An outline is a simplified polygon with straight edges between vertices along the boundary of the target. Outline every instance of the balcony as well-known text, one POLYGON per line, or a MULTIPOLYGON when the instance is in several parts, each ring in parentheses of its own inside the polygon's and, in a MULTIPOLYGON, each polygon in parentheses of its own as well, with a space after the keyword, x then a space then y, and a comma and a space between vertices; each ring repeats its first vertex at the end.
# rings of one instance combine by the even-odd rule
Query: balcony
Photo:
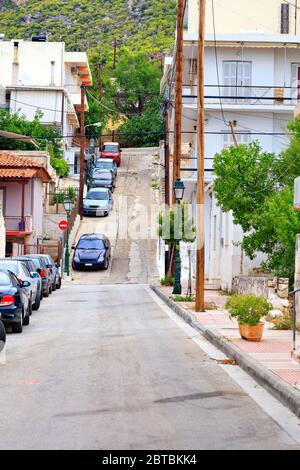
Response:
MULTIPOLYGON (((248 109, 252 107, 257 110, 265 111, 269 109, 280 112, 291 112, 291 110, 298 102, 300 95, 300 89, 297 87, 276 87, 229 85, 206 85, 204 90, 205 96, 205 105, 206 109, 218 109, 220 106, 220 98, 225 109, 248 109)), ((197 85, 193 84, 189 86, 184 85, 183 90, 183 102, 188 107, 192 107, 197 104, 197 85)))
POLYGON ((32 233, 32 217, 30 216, 24 216, 23 220, 21 216, 4 216, 6 232, 6 235, 15 236, 24 236, 28 235, 32 233))

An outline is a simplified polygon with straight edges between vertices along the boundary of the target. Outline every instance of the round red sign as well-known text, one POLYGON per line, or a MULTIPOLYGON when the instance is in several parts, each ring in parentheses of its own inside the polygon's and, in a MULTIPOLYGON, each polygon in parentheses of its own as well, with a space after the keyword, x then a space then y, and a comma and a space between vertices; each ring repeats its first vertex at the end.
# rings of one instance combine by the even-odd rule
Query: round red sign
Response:
POLYGON ((64 231, 68 229, 68 222, 65 220, 61 220, 63 221, 60 221, 58 225, 59 225, 60 230, 64 231))

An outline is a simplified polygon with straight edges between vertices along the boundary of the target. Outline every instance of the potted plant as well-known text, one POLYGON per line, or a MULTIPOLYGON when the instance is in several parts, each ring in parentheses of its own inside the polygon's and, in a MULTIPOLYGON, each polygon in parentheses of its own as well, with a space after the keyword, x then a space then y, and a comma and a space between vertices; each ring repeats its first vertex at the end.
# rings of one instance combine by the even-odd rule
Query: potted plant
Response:
POLYGON ((229 311, 231 318, 236 318, 239 325, 239 331, 242 338, 251 341, 260 341, 262 337, 264 323, 261 322, 261 319, 266 316, 273 307, 265 298, 251 294, 235 294, 226 302, 225 306, 229 311))

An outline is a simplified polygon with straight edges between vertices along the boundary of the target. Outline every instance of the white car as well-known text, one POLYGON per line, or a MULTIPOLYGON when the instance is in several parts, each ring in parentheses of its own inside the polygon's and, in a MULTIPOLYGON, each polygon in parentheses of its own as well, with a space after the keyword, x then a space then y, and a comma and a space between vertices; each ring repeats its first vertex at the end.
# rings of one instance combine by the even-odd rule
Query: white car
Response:
POLYGON ((93 188, 88 191, 86 196, 83 201, 83 215, 103 216, 107 216, 113 207, 113 200, 111 192, 108 188, 93 188))

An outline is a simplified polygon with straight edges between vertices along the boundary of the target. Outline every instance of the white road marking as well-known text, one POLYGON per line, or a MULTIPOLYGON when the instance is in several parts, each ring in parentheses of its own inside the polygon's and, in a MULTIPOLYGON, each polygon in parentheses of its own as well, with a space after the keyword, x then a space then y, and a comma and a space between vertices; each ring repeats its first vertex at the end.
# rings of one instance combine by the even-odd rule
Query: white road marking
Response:
MULTIPOLYGON (((295 414, 286 407, 268 392, 237 365, 225 365, 217 363, 230 377, 235 383, 239 385, 254 402, 267 414, 296 442, 300 445, 300 421, 295 414)), ((148 285, 145 289, 152 298, 165 312, 187 336, 191 338, 211 359, 218 360, 226 359, 228 357, 215 347, 198 332, 194 328, 189 325, 169 308, 160 297, 158 297, 148 285)))

